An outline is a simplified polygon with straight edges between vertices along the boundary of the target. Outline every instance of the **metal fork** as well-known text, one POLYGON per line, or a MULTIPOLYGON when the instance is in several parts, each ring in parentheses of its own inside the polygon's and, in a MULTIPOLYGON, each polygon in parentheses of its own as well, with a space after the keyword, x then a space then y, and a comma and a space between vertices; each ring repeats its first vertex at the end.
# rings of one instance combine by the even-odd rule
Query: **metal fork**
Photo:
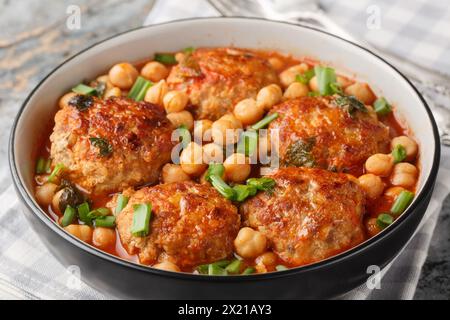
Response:
POLYGON ((305 0, 289 1, 257 0, 207 0, 222 16, 237 16, 260 17, 275 20, 292 22, 323 29, 353 42, 361 44, 365 47, 387 59, 400 70, 410 79, 423 95, 429 103, 435 117, 441 136, 441 142, 445 145, 450 146, 450 109, 446 106, 450 106, 450 88, 445 85, 450 83, 450 77, 433 71, 416 64, 412 63, 385 51, 375 48, 368 44, 357 40, 330 19, 320 7, 316 1, 305 0))

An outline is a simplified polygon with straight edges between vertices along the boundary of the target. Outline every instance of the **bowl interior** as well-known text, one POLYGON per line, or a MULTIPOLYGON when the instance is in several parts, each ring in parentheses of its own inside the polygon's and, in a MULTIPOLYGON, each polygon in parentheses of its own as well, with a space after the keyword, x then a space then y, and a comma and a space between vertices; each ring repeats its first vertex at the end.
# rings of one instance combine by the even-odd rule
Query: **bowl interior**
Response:
POLYGON ((135 61, 152 56, 154 52, 174 51, 191 46, 197 47, 208 46, 232 46, 276 50, 296 56, 309 56, 327 63, 344 72, 370 84, 377 95, 383 95, 395 106, 398 117, 407 122, 420 147, 421 169, 418 191, 422 190, 432 168, 436 148, 433 123, 418 94, 399 73, 369 52, 333 36, 310 29, 283 23, 254 19, 230 18, 189 20, 153 26, 128 32, 101 43, 79 54, 61 66, 45 79, 29 98, 17 123, 13 144, 14 159, 22 184, 32 199, 33 190, 34 156, 38 147, 39 136, 47 133, 49 121, 56 112, 58 98, 76 84, 84 80, 93 78, 107 71, 114 63, 126 61, 135 61))

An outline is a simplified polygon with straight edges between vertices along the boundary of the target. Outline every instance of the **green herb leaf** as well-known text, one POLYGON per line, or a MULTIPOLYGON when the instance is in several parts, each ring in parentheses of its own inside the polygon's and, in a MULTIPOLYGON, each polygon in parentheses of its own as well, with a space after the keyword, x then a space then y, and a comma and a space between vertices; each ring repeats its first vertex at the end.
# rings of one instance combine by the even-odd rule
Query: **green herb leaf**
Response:
POLYGON ((106 139, 98 137, 93 137, 89 138, 90 141, 93 146, 99 149, 99 155, 105 157, 110 156, 113 151, 112 145, 110 144, 109 143, 106 139))
POLYGON ((316 141, 315 137, 309 137, 311 138, 297 140, 289 146, 286 152, 284 163, 288 166, 307 167, 314 167, 316 164, 315 159, 312 153, 312 151, 315 145, 316 141))
POLYGON ((77 94, 77 95, 71 98, 68 102, 69 106, 73 107, 79 110, 80 111, 84 111, 91 107, 94 103, 94 101, 93 97, 89 95, 85 95, 77 94))
POLYGON ((337 97, 334 100, 334 102, 338 107, 347 108, 348 113, 351 115, 356 111, 359 111, 367 113, 368 111, 364 104, 356 98, 357 97, 351 96, 342 95, 337 97))

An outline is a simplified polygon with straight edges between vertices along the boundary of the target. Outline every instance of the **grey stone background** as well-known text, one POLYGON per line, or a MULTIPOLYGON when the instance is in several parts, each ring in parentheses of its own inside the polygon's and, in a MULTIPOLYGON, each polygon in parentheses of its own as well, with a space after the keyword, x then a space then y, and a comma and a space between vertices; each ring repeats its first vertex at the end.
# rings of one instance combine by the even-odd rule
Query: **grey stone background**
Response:
MULTIPOLYGON (((144 0, 74 0, 70 1, 50 0, 0 0, 0 167, 7 166, 7 152, 9 132, 16 113, 22 102, 37 83, 55 67, 67 58, 91 44, 115 34, 141 25, 152 6, 152 1, 144 0), (66 28, 66 7, 71 4, 79 5, 82 10, 81 29, 72 31, 66 28)), ((428 258, 422 272, 415 297, 417 299, 450 299, 450 198, 446 198, 431 245, 428 258)), ((0 192, 6 189, 8 185, 0 185, 0 192)))

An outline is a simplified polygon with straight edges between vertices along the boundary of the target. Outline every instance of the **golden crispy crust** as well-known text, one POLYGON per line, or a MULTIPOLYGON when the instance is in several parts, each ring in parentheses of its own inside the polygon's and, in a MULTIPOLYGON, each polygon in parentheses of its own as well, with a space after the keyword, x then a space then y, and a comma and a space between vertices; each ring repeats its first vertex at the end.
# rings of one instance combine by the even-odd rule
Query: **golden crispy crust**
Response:
POLYGON ((292 167, 280 169, 271 176, 277 182, 274 191, 261 193, 247 201, 239 208, 245 225, 255 228, 266 235, 270 242, 272 249, 288 264, 292 266, 304 265, 325 259, 361 243, 364 239, 362 220, 364 209, 364 196, 359 186, 346 175, 319 169, 299 168, 292 167))
POLYGON ((105 101, 95 98, 93 104, 85 110, 80 110, 73 106, 67 106, 58 111, 55 117, 55 124, 51 138, 51 156, 54 162, 64 164, 68 178, 89 192, 95 194, 118 191, 124 188, 157 181, 161 166, 170 160, 170 153, 173 146, 171 140, 172 126, 161 109, 157 106, 144 102, 137 102, 124 98, 111 98, 105 101), (112 148, 110 155, 101 155, 100 149, 89 138, 103 138, 112 148))
POLYGON ((236 103, 246 98, 255 97, 259 89, 269 84, 279 82, 277 74, 266 59, 249 50, 224 48, 202 48, 196 50, 173 68, 167 80, 170 87, 179 90, 186 89, 195 112, 196 118, 214 120, 231 111, 236 103))
POLYGON ((269 125, 269 129, 278 129, 280 140, 280 159, 282 164, 286 166, 294 165, 289 160, 292 146, 302 141, 306 144, 310 143, 313 166, 332 170, 345 171, 351 171, 356 167, 361 167, 364 161, 370 156, 375 153, 386 151, 389 143, 389 128, 378 121, 372 111, 366 112, 356 111, 351 115, 345 108, 336 106, 331 102, 332 98, 312 97, 303 97, 298 99, 288 100, 273 107, 271 112, 279 112, 279 117, 269 125))
MULTIPOLYGON (((235 207, 210 186, 187 181, 177 183, 163 184, 153 187, 147 187, 139 190, 132 195, 127 206, 117 217, 117 226, 123 245, 130 254, 138 254, 141 262, 145 264, 152 264, 165 259, 172 261, 182 268, 186 268, 230 257, 233 251, 233 241, 237 234, 240 224, 240 217, 235 207), (130 230, 133 218, 133 204, 152 203, 152 215, 150 225, 150 234, 146 237, 136 237, 131 234, 130 230)), ((110 206, 114 206, 113 202, 110 206)))

